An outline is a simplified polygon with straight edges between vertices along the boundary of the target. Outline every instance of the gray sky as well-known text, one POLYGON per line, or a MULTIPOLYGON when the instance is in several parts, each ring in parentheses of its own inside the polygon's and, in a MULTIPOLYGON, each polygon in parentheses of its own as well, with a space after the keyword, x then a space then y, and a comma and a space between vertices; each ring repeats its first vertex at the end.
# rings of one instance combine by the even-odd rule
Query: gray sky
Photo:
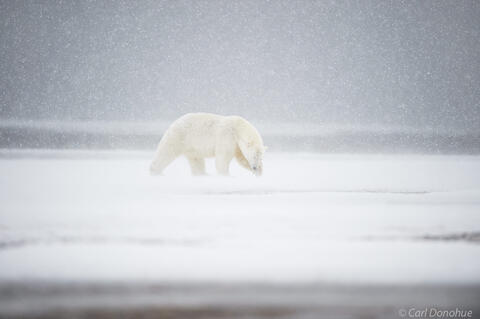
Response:
POLYGON ((0 115, 2 119, 150 120, 176 117, 186 112, 203 111, 232 114, 258 119, 305 121, 319 123, 372 124, 477 130, 480 126, 480 1, 470 1, 157 1, 0 1, 0 38, 0 115))

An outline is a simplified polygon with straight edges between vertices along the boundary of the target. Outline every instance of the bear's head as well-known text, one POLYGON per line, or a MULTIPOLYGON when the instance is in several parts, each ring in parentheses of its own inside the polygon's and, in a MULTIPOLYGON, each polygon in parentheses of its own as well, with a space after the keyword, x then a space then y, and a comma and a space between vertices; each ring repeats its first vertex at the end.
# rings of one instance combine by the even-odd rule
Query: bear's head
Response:
POLYGON ((264 147, 263 140, 261 136, 255 127, 242 117, 234 116, 237 140, 238 145, 249 166, 251 171, 257 176, 261 176, 263 172, 263 155, 267 147, 264 147))
POLYGON ((262 139, 248 139, 246 140, 239 140, 238 143, 243 155, 248 162, 251 170, 255 176, 261 176, 263 172, 263 155, 266 149, 263 145, 262 139))

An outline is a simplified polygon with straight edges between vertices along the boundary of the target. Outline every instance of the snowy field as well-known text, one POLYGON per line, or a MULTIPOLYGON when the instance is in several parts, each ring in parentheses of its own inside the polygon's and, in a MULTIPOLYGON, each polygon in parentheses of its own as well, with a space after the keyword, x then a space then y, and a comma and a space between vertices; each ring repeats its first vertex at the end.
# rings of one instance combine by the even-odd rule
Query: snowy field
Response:
MULTIPOLYGON (((264 162, 264 177, 255 178, 232 162, 230 178, 215 177, 213 161, 206 163, 210 176, 191 178, 186 160, 180 159, 167 169, 164 176, 150 176, 147 171, 152 152, 57 151, 1 150, 0 156, 0 314, 7 315, 77 306, 162 305, 195 305, 242 302, 292 305, 296 303, 328 306, 349 303, 361 307, 367 296, 375 296, 384 308, 375 308, 375 312, 386 311, 381 317, 395 317, 393 310, 405 304, 477 307, 480 295, 480 156, 366 155, 336 155, 267 153, 264 162), (98 291, 111 286, 131 289, 121 298, 98 291), (195 294, 193 287, 224 287, 195 294), (94 285, 97 298, 76 290, 88 291, 94 285), (157 293, 168 286, 170 294, 157 293), (276 290, 264 287, 289 287, 276 290), (357 292, 353 287, 365 287, 357 292)), ((359 313, 349 308, 343 314, 350 318, 359 313)))

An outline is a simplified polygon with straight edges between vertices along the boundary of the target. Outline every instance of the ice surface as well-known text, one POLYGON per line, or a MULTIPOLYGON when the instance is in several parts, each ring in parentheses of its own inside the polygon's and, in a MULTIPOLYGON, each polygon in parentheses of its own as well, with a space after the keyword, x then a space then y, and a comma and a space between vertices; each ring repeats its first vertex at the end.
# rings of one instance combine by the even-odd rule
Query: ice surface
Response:
POLYGON ((31 280, 76 281, 245 282, 300 282, 439 283, 443 282, 480 283, 480 247, 478 243, 480 196, 480 156, 401 156, 365 155, 266 154, 265 175, 257 179, 232 162, 232 177, 224 178, 215 176, 212 162, 208 162, 209 177, 192 178, 185 159, 179 159, 165 171, 165 176, 153 177, 147 174, 151 154, 147 152, 3 151, 0 160, 0 203, 0 282, 31 280))

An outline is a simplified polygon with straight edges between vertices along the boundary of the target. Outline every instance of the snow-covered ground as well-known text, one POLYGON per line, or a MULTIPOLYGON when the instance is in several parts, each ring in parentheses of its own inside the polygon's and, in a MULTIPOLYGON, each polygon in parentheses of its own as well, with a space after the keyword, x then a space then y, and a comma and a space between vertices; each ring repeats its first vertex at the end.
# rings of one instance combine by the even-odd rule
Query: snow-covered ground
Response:
POLYGON ((480 285, 480 156, 369 155, 267 154, 264 161, 264 176, 256 179, 233 162, 231 168, 232 177, 215 177, 212 160, 207 163, 210 176, 191 178, 186 160, 180 159, 167 169, 164 176, 149 176, 148 169, 151 152, 37 151, 1 150, 0 158, 0 285, 35 282, 62 283, 102 282, 183 284, 192 283, 246 284, 251 283, 286 284, 290 285, 320 283, 347 285, 417 285, 421 284, 480 285))

